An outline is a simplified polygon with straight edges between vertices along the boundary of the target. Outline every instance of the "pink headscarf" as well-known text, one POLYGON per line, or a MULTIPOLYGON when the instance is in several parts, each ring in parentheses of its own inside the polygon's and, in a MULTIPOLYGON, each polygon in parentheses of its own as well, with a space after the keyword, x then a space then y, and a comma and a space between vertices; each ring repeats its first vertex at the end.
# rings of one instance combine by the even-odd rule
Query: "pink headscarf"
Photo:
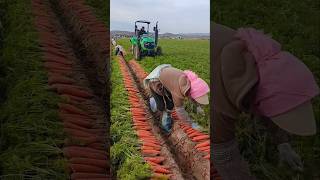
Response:
POLYGON ((187 77, 189 80, 191 85, 190 92, 190 96, 194 99, 195 99, 202 96, 206 94, 210 91, 209 88, 209 87, 205 81, 200 78, 193 72, 189 70, 185 70, 184 73, 187 77))
POLYGON ((256 62, 259 75, 259 82, 257 92, 255 99, 255 108, 257 112, 268 117, 272 117, 288 111, 310 100, 320 92, 312 74, 309 70, 303 63, 290 53, 281 50, 281 44, 262 33, 252 28, 240 28, 235 36, 235 37, 244 41, 248 50, 254 57, 256 62))

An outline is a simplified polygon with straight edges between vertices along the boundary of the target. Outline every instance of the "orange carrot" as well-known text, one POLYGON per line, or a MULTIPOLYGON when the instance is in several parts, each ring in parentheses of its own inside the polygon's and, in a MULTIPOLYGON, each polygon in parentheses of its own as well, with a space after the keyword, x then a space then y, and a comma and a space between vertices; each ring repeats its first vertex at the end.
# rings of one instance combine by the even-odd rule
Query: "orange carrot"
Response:
POLYGON ((107 168, 109 166, 106 160, 100 160, 96 159, 84 158, 74 157, 69 160, 70 163, 75 164, 79 164, 90 165, 99 167, 103 168, 107 168))
POLYGON ((75 164, 70 164, 69 166, 73 173, 74 172, 84 172, 99 173, 106 173, 106 169, 104 168, 102 168, 94 166, 89 165, 75 164))
POLYGON ((159 156, 161 157, 144 157, 144 159, 158 164, 162 163, 165 159, 166 158, 159 156))
POLYGON ((196 145, 195 148, 203 147, 206 146, 210 146, 210 141, 208 140, 209 141, 205 141, 196 145))
POLYGON ((201 136, 197 136, 192 139, 194 141, 199 141, 211 138, 207 135, 199 135, 201 136))

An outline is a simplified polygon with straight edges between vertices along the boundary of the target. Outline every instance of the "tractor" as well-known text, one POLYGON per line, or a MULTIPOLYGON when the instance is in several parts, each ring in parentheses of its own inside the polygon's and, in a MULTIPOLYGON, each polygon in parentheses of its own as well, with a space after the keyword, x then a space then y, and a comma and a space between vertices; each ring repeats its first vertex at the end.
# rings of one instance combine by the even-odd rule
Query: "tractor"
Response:
POLYGON ((161 55, 161 48, 158 44, 158 31, 159 33, 158 26, 158 22, 156 22, 156 26, 153 29, 154 33, 149 33, 149 29, 150 21, 139 20, 135 22, 135 34, 132 38, 131 36, 130 40, 132 52, 136 60, 140 60, 143 56, 151 56, 155 57, 157 55, 161 55), (147 31, 139 29, 138 29, 137 23, 142 24, 146 24, 147 26, 147 31))

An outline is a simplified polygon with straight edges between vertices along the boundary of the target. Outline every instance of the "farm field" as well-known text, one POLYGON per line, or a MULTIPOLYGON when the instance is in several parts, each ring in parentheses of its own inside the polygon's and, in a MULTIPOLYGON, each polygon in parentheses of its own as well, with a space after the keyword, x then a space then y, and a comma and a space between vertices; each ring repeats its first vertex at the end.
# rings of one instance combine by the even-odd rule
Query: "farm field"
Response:
MULTIPOLYGON (((148 72, 151 72, 154 68, 161 64, 171 64, 172 66, 182 70, 186 70, 188 69, 194 71, 198 76, 202 78, 210 85, 210 62, 209 57, 210 53, 209 48, 210 43, 209 40, 191 39, 175 40, 177 39, 159 39, 159 46, 161 46, 164 55, 153 57, 143 57, 143 59, 137 62, 148 72)), ((204 130, 208 133, 209 125, 209 118, 210 111, 208 105, 205 109, 206 117, 199 116, 192 112, 192 108, 188 102, 187 104, 187 110, 191 115, 195 121, 205 128, 204 130)), ((130 43, 128 38, 118 39, 118 43, 124 47, 128 54, 126 58, 130 60, 133 56, 130 52, 130 43)))
MULTIPOLYGON (((112 97, 111 136, 115 141, 111 148, 111 155, 114 155, 113 160, 117 160, 118 155, 117 151, 130 151, 133 155, 137 153, 138 157, 143 157, 146 161, 146 168, 149 164, 149 168, 137 174, 133 168, 127 170, 131 174, 135 174, 139 177, 145 173, 150 173, 150 167, 154 172, 156 167, 172 167, 169 171, 164 170, 162 173, 167 174, 170 170, 174 175, 171 179, 192 179, 201 177, 207 179, 209 171, 207 163, 203 164, 201 158, 197 154, 201 154, 198 149, 193 152, 191 146, 195 146, 198 143, 203 144, 203 150, 209 153, 209 142, 207 133, 209 128, 209 107, 205 109, 206 114, 205 117, 191 113, 191 115, 205 130, 201 133, 196 133, 188 139, 189 133, 183 132, 191 128, 185 125, 177 119, 173 127, 173 132, 169 135, 164 135, 162 130, 159 129, 159 116, 155 114, 151 114, 143 109, 149 109, 147 101, 148 93, 143 90, 138 90, 140 95, 135 98, 137 90, 131 90, 136 86, 142 89, 142 79, 159 64, 168 63, 172 64, 176 68, 192 70, 209 83, 208 72, 203 71, 204 68, 209 69, 209 40, 177 40, 161 39, 161 46, 163 50, 163 55, 155 57, 145 57, 141 60, 137 61, 133 59, 130 53, 129 39, 117 39, 117 44, 121 45, 127 50, 127 55, 122 59, 119 55, 117 58, 112 50, 112 97), (151 137, 157 143, 164 144, 158 158, 164 158, 163 164, 159 166, 149 162, 148 157, 144 148, 147 148, 144 143, 151 137), (118 138, 122 138, 128 139, 131 133, 130 140, 126 142, 128 147, 132 147, 143 148, 137 151, 133 148, 128 148, 125 150, 116 149, 124 143, 118 138), (130 109, 137 111, 146 112, 146 119, 143 121, 146 127, 139 126, 144 115, 141 116, 130 109), (118 95, 122 90, 121 86, 124 86, 128 95, 127 97, 118 95), (140 97, 145 101, 142 105, 133 103, 140 97), (123 85, 120 86, 118 73, 121 68, 122 80, 123 85), (190 162, 196 168, 201 168, 197 170, 191 169, 187 172, 190 162), (133 124, 133 128, 127 128, 124 134, 120 130, 133 124), (181 136, 186 136, 185 143, 180 142, 181 136), (141 134, 142 132, 149 134, 147 139, 141 134), (198 57, 198 66, 195 66, 196 61, 193 57, 198 57), (198 138, 204 138, 198 142, 194 140, 198 138), (124 105, 120 106, 113 105, 119 103, 124 105), (130 82, 135 86, 131 87, 130 82), (131 76, 134 77, 132 83, 131 76), (171 149, 168 153, 166 149, 171 149), (191 60, 188 56, 192 56, 191 60), (195 159, 200 158, 199 161, 195 159), (140 130, 142 128, 146 130, 140 130), (181 161, 185 163, 179 163, 181 161)), ((116 164, 117 161, 113 163, 119 177, 123 168, 121 164, 116 164)), ((192 107, 187 103, 187 111, 192 112, 192 107)), ((128 156, 121 156, 129 159, 133 157, 128 156)), ((178 118, 174 114, 173 118, 178 118)), ((189 132, 197 132, 193 130, 189 132)), ((208 154, 205 158, 209 158, 208 154)))
MULTIPOLYGON (((319 18, 320 8, 319 1, 282 1, 272 0, 268 1, 246 0, 235 1, 231 3, 225 0, 211 1, 211 20, 228 26, 232 28, 248 27, 252 27, 263 30, 266 34, 271 34, 273 38, 282 44, 283 49, 288 51, 303 61, 313 73, 318 85, 320 84, 320 29, 319 18)), ((279 164, 278 159, 278 153, 276 147, 271 143, 268 135, 263 128, 257 128, 260 130, 254 131, 252 127, 260 127, 259 124, 252 124, 246 116, 242 117, 243 121, 239 121, 240 125, 237 131, 242 153, 249 162, 251 169, 259 179, 270 179, 274 180, 287 179, 304 180, 315 179, 319 179, 320 175, 319 169, 320 165, 320 138, 319 134, 320 128, 320 97, 318 96, 313 101, 315 116, 317 123, 317 135, 310 137, 301 137, 293 136, 291 141, 292 145, 296 151, 302 158, 304 165, 304 169, 303 173, 296 173, 288 170, 287 166, 279 164)))

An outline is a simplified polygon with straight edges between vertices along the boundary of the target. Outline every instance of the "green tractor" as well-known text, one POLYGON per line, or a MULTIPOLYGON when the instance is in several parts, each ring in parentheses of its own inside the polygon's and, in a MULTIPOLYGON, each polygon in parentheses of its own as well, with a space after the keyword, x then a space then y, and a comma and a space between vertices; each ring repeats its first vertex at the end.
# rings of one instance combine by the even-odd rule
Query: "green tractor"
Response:
POLYGON ((151 56, 155 57, 157 55, 161 55, 161 48, 158 44, 158 31, 159 33, 158 26, 158 22, 156 22, 156 26, 153 28, 154 32, 155 33, 149 33, 149 29, 150 21, 145 21, 139 20, 135 22, 135 34, 132 38, 131 36, 130 40, 132 52, 136 60, 140 60, 143 56, 151 56), (147 30, 146 32, 143 25, 139 31, 137 24, 137 23, 146 24, 147 24, 147 30))

